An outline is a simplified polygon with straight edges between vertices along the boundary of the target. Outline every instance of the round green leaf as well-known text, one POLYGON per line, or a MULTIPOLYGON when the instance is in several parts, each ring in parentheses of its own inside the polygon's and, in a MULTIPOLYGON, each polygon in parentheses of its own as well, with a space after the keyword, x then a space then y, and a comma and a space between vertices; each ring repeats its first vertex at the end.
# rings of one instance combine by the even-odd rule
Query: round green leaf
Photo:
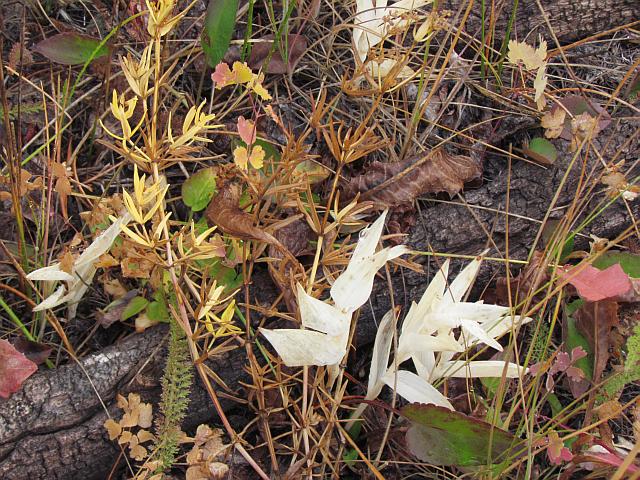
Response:
POLYGON ((207 168, 197 172, 184 182, 182 186, 182 195, 184 203, 188 206, 195 212, 205 209, 211 200, 216 190, 216 175, 213 168, 207 168))
POLYGON ((617 263, 619 263, 625 273, 633 278, 640 278, 640 255, 638 255, 626 252, 614 251, 610 251, 604 253, 593 262, 593 266, 601 270, 603 270, 617 263))
POLYGON ((552 164, 557 158, 557 151, 554 145, 549 140, 540 137, 536 137, 531 140, 528 147, 523 151, 529 156, 541 163, 547 165, 552 164))

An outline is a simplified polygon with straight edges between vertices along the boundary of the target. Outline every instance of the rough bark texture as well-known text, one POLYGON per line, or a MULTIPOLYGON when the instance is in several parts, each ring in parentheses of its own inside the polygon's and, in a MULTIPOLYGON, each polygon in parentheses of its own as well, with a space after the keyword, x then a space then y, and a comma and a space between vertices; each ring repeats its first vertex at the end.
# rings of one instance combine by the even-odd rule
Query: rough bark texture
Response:
MULTIPOLYGON (((636 0, 540 0, 540 4, 557 38, 564 42, 573 41, 623 25, 640 20, 640 2, 636 0)), ((521 39, 525 37, 534 38, 540 33, 550 41, 552 37, 541 10, 536 0, 520 1, 512 30, 521 39)), ((500 40, 506 31, 513 8, 513 0, 495 2, 495 31, 500 40)), ((474 4, 465 28, 468 33, 475 36, 480 30, 482 23, 482 2, 476 0, 474 4)), ((439 3, 443 8, 457 12, 462 5, 462 12, 469 3, 458 0, 446 0, 439 3)), ((489 21, 492 2, 485 2, 486 7, 485 20, 485 32, 491 32, 489 21)))

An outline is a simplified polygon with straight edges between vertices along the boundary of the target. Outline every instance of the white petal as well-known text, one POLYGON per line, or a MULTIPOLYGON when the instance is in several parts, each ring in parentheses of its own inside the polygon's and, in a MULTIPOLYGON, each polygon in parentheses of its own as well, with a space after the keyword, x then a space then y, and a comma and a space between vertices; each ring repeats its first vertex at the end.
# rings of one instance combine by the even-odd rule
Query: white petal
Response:
POLYGON ((131 220, 131 215, 127 212, 125 215, 119 218, 109 227, 96 238, 78 258, 74 263, 74 268, 78 268, 79 266, 97 261, 99 257, 108 251, 116 238, 120 234, 122 226, 131 220))
POLYGON ((350 328, 351 315, 344 313, 335 307, 313 297, 307 294, 299 283, 297 286, 297 298, 302 322, 304 326, 334 336, 342 334, 350 328))
POLYGON ((285 364, 290 367, 332 365, 340 362, 346 353, 346 342, 347 336, 335 337, 309 330, 289 329, 270 330, 261 328, 260 331, 272 345, 285 364))
POLYGON ((337 307, 346 313, 352 313, 363 305, 367 300, 371 293, 376 272, 388 261, 410 251, 406 246, 400 245, 390 249, 386 248, 372 256, 360 261, 351 261, 344 272, 335 281, 331 289, 331 295, 337 307))
POLYGON ((413 403, 422 403, 439 405, 447 408, 453 410, 453 407, 444 395, 443 395, 427 381, 410 371, 398 370, 396 379, 392 371, 388 371, 383 378, 384 383, 391 388, 394 388, 394 380, 396 391, 400 396, 413 403))
POLYGON ((75 316, 78 304, 88 289, 97 270, 93 263, 87 263, 79 266, 74 272, 75 276, 74 281, 69 284, 68 292, 62 300, 64 302, 68 303, 67 318, 72 320, 75 316))
MULTIPOLYGON (((503 346, 495 340, 477 323, 473 321, 467 320, 462 320, 461 323, 463 330, 467 332, 471 335, 472 339, 466 339, 466 341, 473 344, 473 341, 478 340, 495 349, 499 351, 503 351, 503 346)), ((464 341, 465 339, 461 338, 461 341, 464 341)))
POLYGON ((49 266, 38 269, 28 274, 27 278, 31 280, 40 280, 38 281, 47 280, 66 281, 70 281, 74 279, 74 277, 65 271, 61 270, 59 262, 49 266))
POLYGON ((513 316, 507 315, 494 321, 490 321, 483 324, 482 327, 491 337, 498 338, 518 327, 533 320, 533 319, 529 317, 513 316))
POLYGON ((60 286, 56 291, 32 309, 33 312, 35 312, 54 308, 60 304, 64 303, 63 297, 65 293, 65 286, 60 286))
POLYGON ((433 351, 423 351, 421 352, 414 352, 411 358, 415 367, 417 374, 422 378, 431 383, 435 367, 435 355, 433 351))
MULTIPOLYGON (((442 305, 459 302, 471 286, 476 276, 483 258, 479 256, 472 261, 462 270, 451 284, 445 293, 442 305)), ((481 255, 485 255, 484 251, 481 255)))
POLYGON ((512 363, 507 363, 503 361, 473 361, 469 362, 461 361, 451 361, 443 364, 439 369, 440 377, 467 378, 492 377, 502 377, 506 365, 506 378, 518 378, 527 371, 522 366, 512 363))
POLYGON ((441 312, 459 320, 471 320, 482 324, 486 322, 494 322, 502 318, 510 312, 510 308, 503 306, 486 304, 479 302, 474 303, 470 302, 458 302, 441 308, 441 312))
POLYGON ((374 255, 382 234, 383 229, 388 210, 385 210, 375 222, 360 232, 359 239, 354 250, 351 258, 351 262, 360 262, 374 255))
POLYGON ((378 328, 374 344, 366 396, 365 399, 372 400, 378 397, 383 385, 381 380, 387 369, 394 332, 394 313, 391 309, 382 319, 378 328))
POLYGON ((416 333, 421 330, 428 334, 433 333, 438 327, 431 328, 426 324, 428 314, 436 309, 442 300, 446 285, 449 265, 449 260, 446 260, 434 277, 423 294, 418 304, 412 304, 411 308, 404 321, 403 325, 402 334, 407 334, 416 333))
MULTIPOLYGON (((399 351, 409 351, 411 356, 414 352, 427 351, 437 352, 448 351, 461 352, 465 350, 462 345, 449 335, 441 334, 436 336, 420 334, 412 334, 414 335, 404 336, 400 340, 399 351)), ((399 358, 400 363, 410 357, 409 356, 399 358)))

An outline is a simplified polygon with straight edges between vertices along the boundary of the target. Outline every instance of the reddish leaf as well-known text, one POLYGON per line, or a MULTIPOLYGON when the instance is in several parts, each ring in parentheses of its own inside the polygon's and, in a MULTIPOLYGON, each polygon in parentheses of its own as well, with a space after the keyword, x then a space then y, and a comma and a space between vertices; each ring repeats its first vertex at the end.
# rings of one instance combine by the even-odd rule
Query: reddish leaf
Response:
POLYGON ((348 201, 360 192, 362 201, 373 201, 379 209, 409 204, 422 195, 429 193, 446 192, 453 195, 461 191, 465 183, 477 178, 482 174, 482 167, 480 163, 468 156, 452 155, 440 148, 431 151, 428 155, 418 159, 413 157, 401 162, 390 163, 374 162, 368 166, 365 173, 349 180, 343 190, 343 200, 348 201))
POLYGON ((586 338, 594 358, 593 373, 593 381, 598 383, 606 366, 609 356, 609 350, 612 339, 610 334, 612 328, 618 325, 618 303, 611 301, 602 301, 600 302, 587 302, 576 311, 574 315, 577 330, 586 338))
POLYGON ((251 120, 246 120, 243 116, 239 116, 237 120, 237 127, 240 138, 245 142, 247 146, 252 146, 256 139, 256 128, 255 123, 251 120))
POLYGON ((568 269, 559 269, 558 272, 559 277, 567 281, 575 287, 582 298, 590 302, 593 302, 613 298, 627 293, 632 287, 631 280, 618 263, 604 270, 600 270, 590 265, 583 266, 583 265, 568 269))
MULTIPOLYGON (((291 72, 295 67, 307 48, 307 40, 305 36, 297 34, 289 34, 287 42, 287 51, 288 57, 286 63, 279 48, 273 49, 274 43, 274 35, 268 35, 264 37, 258 42, 253 44, 248 64, 253 70, 257 70, 263 67, 268 58, 271 51, 274 50, 271 56, 264 72, 268 74, 286 74, 291 72)), ((282 49, 284 52, 284 41, 282 42, 282 49)))
POLYGON ((28 359, 38 365, 44 363, 47 359, 52 351, 52 347, 41 343, 31 341, 19 336, 13 343, 14 348, 25 355, 28 359))
POLYGON ((0 340, 0 397, 7 398, 13 393, 19 390, 23 382, 37 370, 36 364, 30 360, 22 353, 17 350, 6 340, 0 340))

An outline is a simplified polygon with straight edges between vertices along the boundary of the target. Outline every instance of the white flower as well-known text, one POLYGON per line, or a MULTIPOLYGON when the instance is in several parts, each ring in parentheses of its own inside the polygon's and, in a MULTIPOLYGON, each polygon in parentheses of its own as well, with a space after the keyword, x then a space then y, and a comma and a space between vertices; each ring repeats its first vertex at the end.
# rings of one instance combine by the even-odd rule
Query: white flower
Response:
MULTIPOLYGON (((366 399, 373 400, 378 396, 384 384, 396 390, 398 394, 411 402, 431 403, 453 409, 448 400, 431 384, 439 379, 449 377, 500 377, 504 374, 508 378, 516 378, 524 373, 524 368, 516 364, 499 361, 473 361, 451 360, 455 354, 464 351, 475 342, 482 342, 502 352, 502 346, 495 340, 517 326, 529 322, 531 318, 514 316, 508 307, 460 301, 472 284, 478 271, 481 261, 480 257, 471 262, 447 288, 447 281, 449 262, 445 262, 425 291, 419 303, 413 302, 405 319, 399 341, 395 361, 387 368, 393 331, 389 332, 387 315, 381 324, 376 337, 366 399), (396 368, 410 358, 418 374, 396 368), (452 330, 459 327, 461 331, 457 338, 452 330)), ((356 419, 366 407, 363 403, 351 418, 356 419)))
POLYGON ((375 251, 381 236, 387 212, 386 210, 371 226, 361 232, 360 237, 347 268, 335 281, 330 292, 335 305, 331 305, 307 294, 302 286, 297 286, 297 297, 302 324, 305 329, 282 329, 278 330, 260 329, 261 333, 268 339, 287 366, 330 365, 337 365, 346 353, 352 313, 363 305, 370 296, 376 272, 388 261, 410 251, 404 246, 397 246, 390 249, 386 248, 377 253, 375 251))
POLYGON ((77 305, 89 287, 97 270, 94 264, 100 256, 107 252, 119 234, 122 227, 131 220, 131 215, 127 213, 122 217, 118 218, 115 222, 97 237, 75 261, 72 266, 72 273, 70 274, 62 270, 60 262, 36 270, 27 275, 29 280, 50 281, 65 281, 67 286, 61 286, 52 294, 35 307, 32 311, 39 311, 54 308, 65 303, 69 303, 68 314, 69 319, 75 317, 77 305))

